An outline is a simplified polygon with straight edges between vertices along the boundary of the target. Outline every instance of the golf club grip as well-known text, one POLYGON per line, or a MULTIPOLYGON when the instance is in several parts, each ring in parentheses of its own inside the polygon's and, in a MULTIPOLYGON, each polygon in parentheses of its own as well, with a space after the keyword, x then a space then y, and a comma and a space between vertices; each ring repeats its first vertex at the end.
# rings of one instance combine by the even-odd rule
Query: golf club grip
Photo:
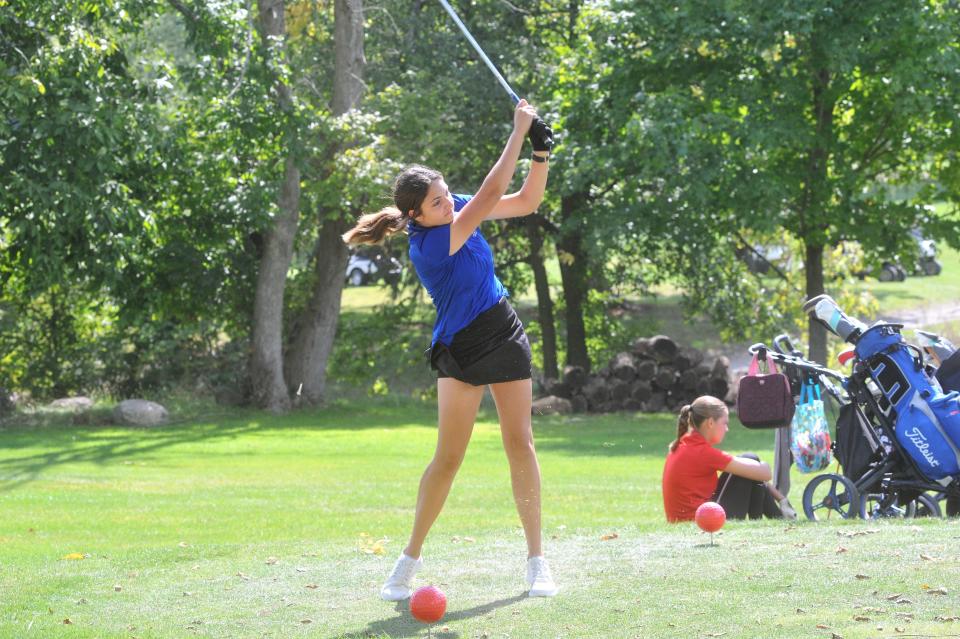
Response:
POLYGON ((519 103, 519 98, 483 50, 472 36, 469 31, 449 3, 445 0, 439 0, 441 4, 459 28, 468 41, 474 48, 482 60, 494 75, 503 88, 504 88, 515 104, 519 103))

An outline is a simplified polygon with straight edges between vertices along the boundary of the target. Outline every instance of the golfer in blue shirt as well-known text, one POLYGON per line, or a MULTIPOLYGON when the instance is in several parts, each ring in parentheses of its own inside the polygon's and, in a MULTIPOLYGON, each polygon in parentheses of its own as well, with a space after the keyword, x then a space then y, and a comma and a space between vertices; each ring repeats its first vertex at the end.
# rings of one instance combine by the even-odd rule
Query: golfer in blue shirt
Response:
POLYGON ((531 422, 532 387, 530 346, 518 317, 506 299, 507 292, 495 274, 492 251, 478 228, 484 220, 517 217, 533 213, 541 203, 546 185, 552 132, 525 100, 520 100, 514 112, 514 127, 502 153, 473 197, 452 195, 440 172, 421 166, 410 166, 396 178, 393 195, 395 206, 362 216, 355 227, 343 236, 346 243, 380 243, 389 233, 408 232, 410 260, 438 310, 430 351, 430 364, 438 373, 439 428, 435 455, 421 478, 411 538, 381 590, 381 597, 392 602, 410 597, 413 577, 422 564, 421 549, 427 534, 441 510, 466 451, 484 389, 489 386, 497 408, 505 451, 509 461, 514 496, 528 546, 526 579, 530 596, 553 596, 558 591, 542 553, 540 471, 534 447, 531 422), (529 174, 519 192, 506 195, 524 139, 528 134, 534 150, 529 174))

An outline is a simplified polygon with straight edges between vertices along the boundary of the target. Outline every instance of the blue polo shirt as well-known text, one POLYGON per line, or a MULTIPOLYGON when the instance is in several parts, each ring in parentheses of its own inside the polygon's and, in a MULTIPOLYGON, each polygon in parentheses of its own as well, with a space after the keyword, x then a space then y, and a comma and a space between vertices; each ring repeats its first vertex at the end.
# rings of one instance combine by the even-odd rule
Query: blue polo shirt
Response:
MULTIPOLYGON (((409 256, 421 282, 428 292, 437 310, 437 316, 433 333, 432 344, 439 342, 449 346, 457 332, 468 325, 481 313, 498 303, 500 298, 509 295, 495 274, 492 251, 479 229, 475 230, 457 252, 450 256, 450 224, 425 228, 412 221, 408 224, 409 242, 409 256)), ((454 209, 458 213, 473 196, 467 195, 453 195, 454 209)))

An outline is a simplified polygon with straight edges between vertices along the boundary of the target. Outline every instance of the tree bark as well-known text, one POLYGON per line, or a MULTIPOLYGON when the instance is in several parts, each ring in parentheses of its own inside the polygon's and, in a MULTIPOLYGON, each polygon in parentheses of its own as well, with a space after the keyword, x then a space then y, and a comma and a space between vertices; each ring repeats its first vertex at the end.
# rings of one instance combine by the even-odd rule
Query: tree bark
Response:
MULTIPOLYGON (((264 250, 258 269, 254 304, 252 348, 250 360, 250 374, 253 404, 279 413, 289 409, 290 401, 283 373, 282 320, 285 285, 299 219, 300 173, 293 151, 297 140, 295 129, 291 128, 287 136, 288 155, 284 163, 284 173, 278 200, 278 212, 271 225, 264 233, 264 250)), ((283 0, 258 0, 260 35, 270 54, 282 57, 285 49, 285 19, 283 0)), ((293 110, 293 96, 290 86, 278 78, 275 86, 278 108, 284 116, 293 110)))
MULTIPOLYGON (((311 296, 304 310, 298 319, 287 358, 286 370, 290 391, 299 394, 299 400, 307 404, 318 404, 324 400, 327 379, 326 370, 335 339, 340 310, 345 270, 349 257, 346 245, 340 239, 349 226, 345 220, 327 212, 321 212, 321 219, 325 220, 320 228, 314 252, 314 282, 311 296)), ((363 47, 363 13, 362 0, 335 0, 335 82, 331 108, 335 116, 344 115, 357 104, 365 88, 362 80, 365 63, 363 47)))
MULTIPOLYGON (((803 209, 805 221, 804 230, 806 290, 807 300, 824 292, 823 260, 824 248, 823 224, 819 220, 819 213, 826 204, 829 194, 827 163, 833 136, 832 124, 835 99, 831 95, 830 86, 831 76, 825 62, 825 54, 814 45, 816 63, 812 78, 813 113, 815 120, 815 133, 814 142, 809 154, 809 180, 806 186, 803 209)), ((808 320, 809 359, 827 365, 827 330, 818 322, 808 320)))
POLYGON ((574 222, 587 204, 585 194, 579 192, 561 197, 561 216, 564 221, 564 228, 557 240, 562 284, 564 289, 567 349, 566 364, 580 366, 589 371, 590 362, 586 346, 586 335, 583 314, 583 304, 586 298, 588 286, 587 280, 588 266, 580 225, 574 222))
MULTIPOLYGON (((805 252, 806 294, 808 299, 824 293, 823 259, 824 246, 808 246, 807 245, 805 252)), ((818 322, 809 319, 808 326, 809 359, 827 366, 827 333, 825 328, 818 322)))
POLYGON ((537 218, 526 217, 526 232, 531 246, 528 262, 534 274, 535 286, 537 296, 538 316, 541 333, 541 344, 543 360, 543 373, 545 377, 557 379, 559 375, 557 352, 556 329, 553 304, 550 293, 546 269, 542 253, 543 245, 543 230, 537 218))
POLYGON ((301 402, 312 405, 323 401, 326 389, 326 368, 334 344, 340 311, 345 268, 348 260, 348 250, 340 236, 347 230, 347 224, 341 220, 330 220, 322 225, 317 239, 313 274, 314 282, 311 296, 298 321, 286 362, 286 378, 292 393, 298 393, 301 402))

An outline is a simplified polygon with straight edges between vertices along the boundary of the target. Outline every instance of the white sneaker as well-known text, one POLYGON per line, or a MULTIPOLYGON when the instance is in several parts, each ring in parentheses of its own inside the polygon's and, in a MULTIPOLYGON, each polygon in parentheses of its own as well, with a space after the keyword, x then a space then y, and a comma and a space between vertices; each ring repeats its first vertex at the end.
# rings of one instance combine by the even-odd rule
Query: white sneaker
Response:
POLYGON ((779 506, 784 519, 791 520, 797 520, 797 514, 795 510, 790 503, 788 499, 785 497, 778 502, 779 506))
POLYGON ((422 565, 422 558, 414 559, 401 552, 401 555, 395 564, 393 569, 380 591, 381 598, 387 601, 401 601, 409 598, 412 593, 412 579, 422 565))
POLYGON ((543 556, 537 556, 528 558, 526 574, 526 579, 530 589, 527 596, 534 597, 551 597, 557 594, 558 589, 553 580, 548 563, 543 556))

